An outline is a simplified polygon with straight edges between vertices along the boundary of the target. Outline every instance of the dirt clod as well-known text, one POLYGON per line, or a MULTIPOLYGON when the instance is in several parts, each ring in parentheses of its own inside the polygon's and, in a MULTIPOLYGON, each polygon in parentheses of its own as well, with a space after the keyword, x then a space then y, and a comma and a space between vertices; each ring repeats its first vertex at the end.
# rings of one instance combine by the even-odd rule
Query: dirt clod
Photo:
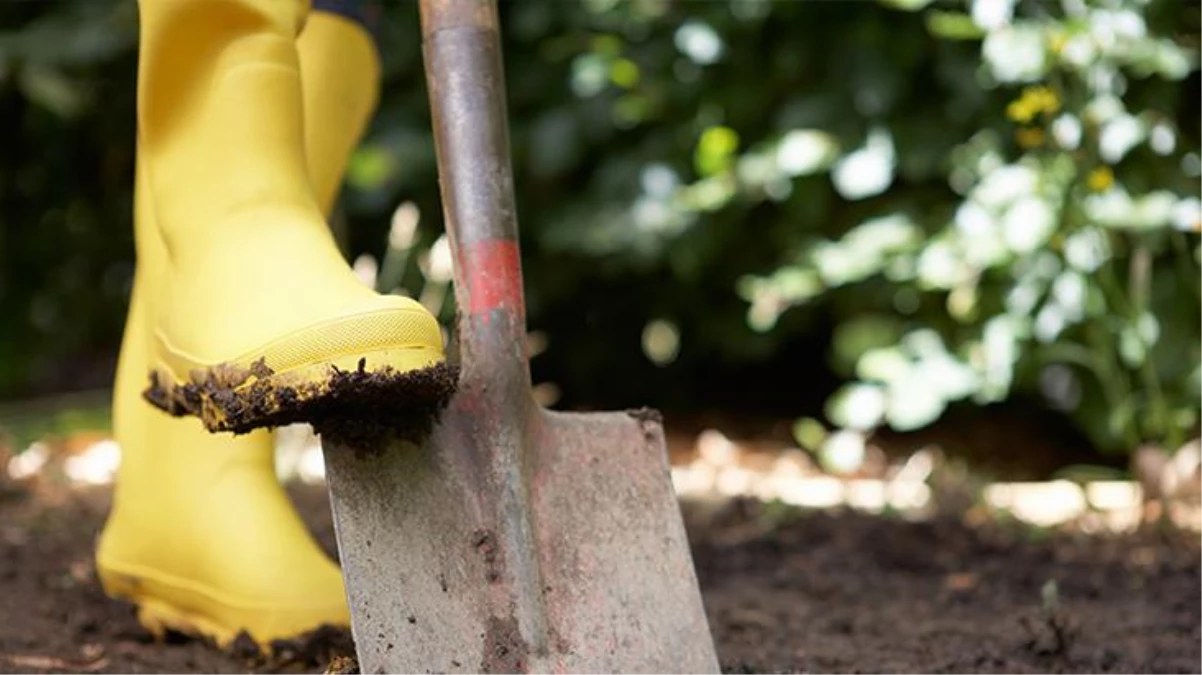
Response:
POLYGON ((488 582, 495 583, 501 579, 501 567, 498 561, 498 553, 495 534, 488 530, 478 530, 473 534, 472 545, 481 556, 486 567, 485 577, 488 582))
POLYGON ((353 656, 338 656, 331 660, 329 665, 324 672, 325 675, 358 675, 360 671, 357 661, 353 656))
POLYGON ((241 631, 235 638, 228 648, 229 653, 234 657, 240 660, 251 662, 258 661, 261 657, 261 651, 253 639, 246 631, 241 631))
POLYGON ((644 423, 648 422, 656 424, 663 424, 663 416, 660 411, 652 408, 643 407, 643 408, 632 409, 626 410, 626 414, 630 417, 636 420, 644 423))
POLYGON ((1033 617, 1029 616, 1021 617, 1020 624, 1029 636, 1023 645, 1036 656, 1066 659, 1070 657, 1070 652, 1077 635, 1076 621, 1060 610, 1059 611, 1043 612, 1033 617))
POLYGON ((354 654, 354 644, 349 630, 337 626, 323 625, 312 631, 294 639, 273 641, 271 645, 271 655, 264 664, 267 669, 277 672, 285 670, 290 667, 302 667, 314 664, 328 663, 332 665, 337 660, 354 654))

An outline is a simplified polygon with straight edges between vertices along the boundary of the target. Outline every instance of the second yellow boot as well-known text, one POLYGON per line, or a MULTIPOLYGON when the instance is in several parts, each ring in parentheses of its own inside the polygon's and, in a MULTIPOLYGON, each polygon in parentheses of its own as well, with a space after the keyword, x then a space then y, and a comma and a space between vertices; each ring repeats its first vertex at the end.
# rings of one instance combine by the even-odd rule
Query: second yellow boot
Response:
POLYGON ((151 333, 156 307, 155 281, 165 273, 166 254, 155 228, 143 180, 138 179, 135 215, 138 249, 138 265, 115 386, 113 420, 115 437, 123 452, 111 510, 98 544, 96 556, 98 576, 107 594, 136 604, 140 622, 159 638, 168 630, 204 637, 225 648, 243 631, 265 649, 274 641, 291 638, 325 625, 346 626, 350 620, 340 571, 313 540, 275 477, 273 434, 262 429, 240 437, 210 434, 195 418, 174 418, 153 407, 140 396, 152 352, 151 333))
MULTIPOLYGON (((205 637, 227 647, 243 630, 264 649, 324 625, 347 626, 349 619, 341 573, 313 540, 276 479, 273 464, 274 447, 270 432, 257 431, 238 437, 210 434, 197 419, 171 417, 152 407, 140 395, 153 350, 151 338, 169 265, 142 170, 138 174, 135 220, 138 266, 114 394, 114 431, 123 453, 112 507, 97 547, 97 573, 107 594, 136 603, 140 622, 159 637, 168 629, 205 637)), ((369 37, 359 25, 325 12, 312 13, 298 42, 305 99, 305 133, 310 176, 320 207, 328 213, 335 198, 346 161, 374 108, 378 87, 378 61, 369 37)))
POLYGON ((301 80, 295 38, 304 18, 305 3, 292 0, 140 0, 139 137, 160 232, 167 249, 170 270, 152 336, 154 377, 147 398, 170 413, 198 415, 209 430, 241 432, 303 420, 316 426, 369 412, 377 421, 421 419, 444 403, 455 386, 454 374, 446 367, 440 327, 428 312, 412 299, 378 294, 361 284, 343 259, 326 227, 305 167, 301 80))

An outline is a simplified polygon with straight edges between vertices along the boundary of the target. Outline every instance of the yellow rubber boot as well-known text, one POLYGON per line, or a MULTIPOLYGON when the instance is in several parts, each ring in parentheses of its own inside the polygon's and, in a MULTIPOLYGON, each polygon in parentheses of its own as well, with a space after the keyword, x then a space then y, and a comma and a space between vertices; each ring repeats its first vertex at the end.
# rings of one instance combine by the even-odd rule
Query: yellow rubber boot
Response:
POLYGON ((336 199, 349 159, 377 106, 380 88, 381 66, 375 43, 363 26, 342 16, 322 11, 314 11, 309 17, 297 42, 303 97, 305 144, 312 187, 319 204, 328 215, 336 199))
MULTIPOLYGON (((141 622, 160 637, 166 629, 204 636, 226 647, 243 629, 263 647, 327 624, 346 626, 349 620, 340 571, 311 538, 274 477, 272 434, 261 430, 239 437, 209 434, 197 419, 171 417, 152 407, 141 395, 152 353, 152 333, 161 284, 168 272, 167 252, 158 232, 143 170, 138 173, 135 220, 138 266, 115 387, 113 428, 124 453, 112 509, 97 550, 98 573, 107 594, 137 603, 141 622)), ((339 17, 317 12, 310 17, 298 43, 305 90, 305 131, 313 188, 325 213, 332 207, 347 159, 373 111, 378 89, 378 62, 368 36, 359 27, 339 17)))
POLYGON ((435 319, 414 300, 377 294, 359 282, 341 255, 325 223, 306 170, 301 80, 296 40, 307 7, 296 0, 140 0, 139 137, 156 219, 168 254, 169 278, 152 336, 154 380, 147 396, 170 413, 199 415, 209 430, 240 432, 297 421, 320 423, 371 406, 383 421, 393 418, 380 404, 402 411, 444 402, 455 384, 445 364, 441 333, 435 319))

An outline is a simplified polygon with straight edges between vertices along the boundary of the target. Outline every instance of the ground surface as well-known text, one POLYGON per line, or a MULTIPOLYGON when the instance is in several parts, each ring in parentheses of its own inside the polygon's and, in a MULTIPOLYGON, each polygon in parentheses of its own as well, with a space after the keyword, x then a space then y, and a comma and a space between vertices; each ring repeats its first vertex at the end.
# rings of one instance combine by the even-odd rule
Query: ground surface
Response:
MULTIPOLYGON (((955 520, 920 523, 852 515, 790 515, 742 502, 701 517, 701 510, 687 510, 699 575, 723 667, 727 672, 1200 672, 1199 548, 1196 537, 1148 533, 1119 538, 1043 536, 995 525, 968 527, 955 520)), ((321 672, 340 647, 337 640, 316 643, 311 653, 272 663, 219 651, 194 641, 154 644, 135 622, 130 609, 105 600, 91 568, 91 547, 107 507, 107 492, 59 493, 57 500, 0 493, 0 672, 321 672)), ((298 505, 327 547, 332 543, 329 513, 322 490, 296 489, 298 505)))

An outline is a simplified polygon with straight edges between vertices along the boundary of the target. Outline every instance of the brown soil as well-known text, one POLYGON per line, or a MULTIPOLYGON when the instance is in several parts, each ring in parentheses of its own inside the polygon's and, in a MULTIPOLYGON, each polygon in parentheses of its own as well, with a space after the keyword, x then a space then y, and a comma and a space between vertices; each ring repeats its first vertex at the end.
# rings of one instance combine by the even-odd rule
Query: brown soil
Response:
MULTIPOLYGON (((1199 545, 1197 537, 1156 531, 1121 537, 1037 536, 1029 530, 992 525, 969 527, 954 519, 924 523, 851 515, 798 514, 747 503, 737 503, 703 517, 701 509, 686 508, 698 571, 723 667, 727 672, 1200 672, 1199 545)), ((225 654, 207 645, 178 638, 156 645, 137 624, 130 608, 108 600, 99 592, 90 551, 107 507, 107 490, 96 490, 35 497, 23 493, 0 497, 0 672, 320 672, 346 672, 345 645, 329 634, 269 661, 248 651, 225 654)), ((292 491, 301 510, 325 546, 332 545, 332 525, 323 489, 299 488, 292 491)))
POLYGON ((781 523, 775 509, 745 503, 733 505, 704 527, 693 526, 695 560, 725 672, 1200 672, 1202 630, 1200 612, 1199 543, 1196 536, 1152 532, 1122 537, 1048 536, 1020 527, 983 526, 974 528, 952 519, 916 524, 870 516, 813 514, 781 523))
POLYGON ((455 391, 458 379, 458 368, 444 363, 425 369, 400 373, 390 368, 367 370, 366 359, 361 359, 356 370, 345 371, 333 366, 323 381, 291 383, 279 376, 261 360, 246 368, 226 365, 195 373, 187 384, 175 384, 162 374, 152 373, 144 398, 155 406, 175 416, 193 415, 201 419, 209 431, 241 434, 263 427, 277 427, 299 422, 310 423, 324 436, 350 445, 373 446, 380 435, 393 434, 417 440, 427 433, 455 391), (385 427, 377 420, 390 420, 385 427))

